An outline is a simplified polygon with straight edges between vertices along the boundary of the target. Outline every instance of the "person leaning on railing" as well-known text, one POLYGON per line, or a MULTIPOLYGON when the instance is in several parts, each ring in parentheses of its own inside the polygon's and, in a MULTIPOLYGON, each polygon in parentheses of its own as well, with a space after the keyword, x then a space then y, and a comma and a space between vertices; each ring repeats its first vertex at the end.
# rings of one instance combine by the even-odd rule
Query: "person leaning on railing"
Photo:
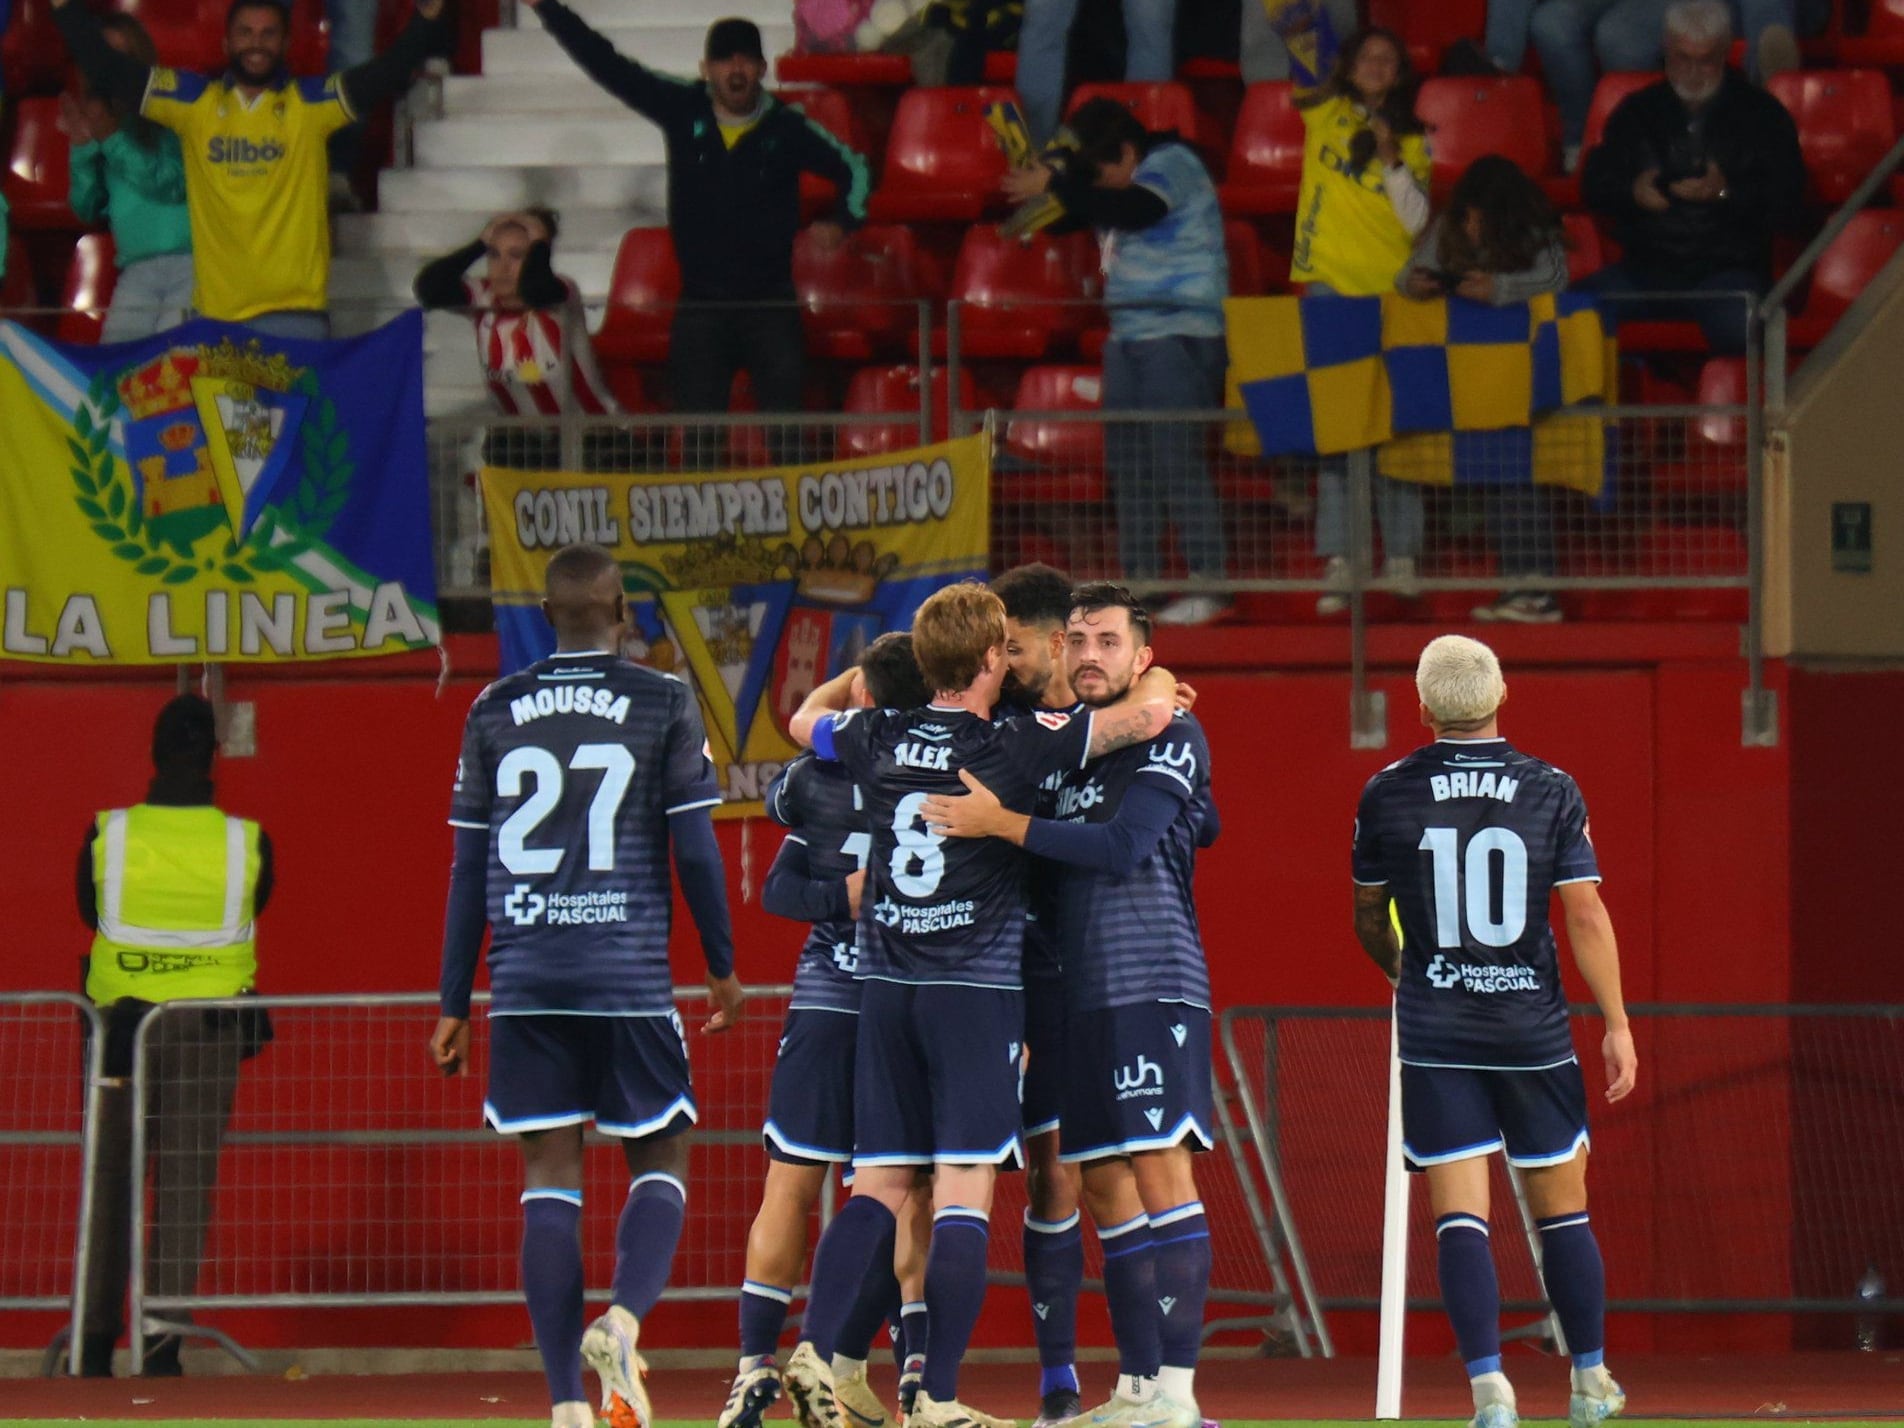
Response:
MULTIPOLYGON (((1422 234, 1395 285, 1406 296, 1420 300, 1456 298, 1498 306, 1523 303, 1541 294, 1560 293, 1568 284, 1568 265, 1561 221, 1541 189, 1511 160, 1497 154, 1476 159, 1457 182, 1445 209, 1422 234)), ((1552 624, 1563 617, 1553 593, 1515 588, 1516 576, 1551 577, 1556 572, 1552 510, 1544 487, 1505 480, 1487 490, 1485 501, 1489 526, 1506 589, 1497 601, 1472 610, 1475 620, 1552 624)))
MULTIPOLYGON (((192 309, 194 285, 191 233, 179 136, 137 113, 137 105, 98 94, 82 78, 80 92, 61 94, 59 126, 70 142, 70 204, 78 219, 89 225, 109 223, 118 272, 100 341, 113 344, 158 332, 184 321, 192 309)), ((132 14, 108 14, 98 21, 106 44, 148 66, 158 63, 153 40, 132 14)))
MULTIPOLYGON (((1221 213, 1208 173, 1194 151, 1174 132, 1148 132, 1127 107, 1107 97, 1086 101, 1068 122, 1077 143, 1074 159, 1062 163, 1041 159, 1007 172, 1002 186, 1015 203, 1049 191, 1062 204, 1066 222, 1096 229, 1101 240, 1110 333, 1103 352, 1103 408, 1108 412, 1150 409, 1199 414, 1221 406, 1227 358, 1223 306, 1229 280, 1221 213)), ((1221 509, 1207 460, 1208 428, 1194 420, 1111 421, 1105 431, 1106 464, 1117 514, 1120 563, 1126 580, 1153 582, 1162 574, 1162 539, 1173 515, 1192 580, 1222 580, 1227 563, 1221 509)), ((1222 612, 1226 601, 1208 592, 1182 595, 1154 617, 1161 624, 1203 623, 1222 612)))
POLYGON ((183 147, 194 256, 196 309, 207 318, 244 323, 280 338, 321 339, 329 336, 328 289, 330 257, 326 139, 403 89, 426 56, 439 47, 444 0, 420 0, 410 24, 383 55, 327 79, 293 79, 285 65, 291 25, 290 0, 230 0, 224 41, 229 67, 217 78, 158 67, 110 47, 86 4, 53 0, 55 21, 91 89, 179 134, 183 147))
MULTIPOLYGON (((148 1168, 131 1163, 133 1049, 139 1024, 160 1004, 184 999, 225 998, 252 993, 257 975, 255 920, 268 902, 274 879, 271 843, 257 823, 225 814, 214 805, 211 771, 217 744, 213 706, 199 696, 182 695, 163 706, 151 740, 154 776, 142 803, 97 814, 80 851, 76 886, 80 919, 96 933, 86 963, 85 993, 101 1011, 106 1038, 94 1168, 81 1363, 82 1376, 110 1377, 114 1346, 123 1328, 130 1257, 130 1194, 148 1168)), ((240 1064, 271 1038, 268 1018, 261 1012, 209 1009, 160 1015, 145 1038, 147 1152, 155 1190, 145 1253, 147 1293, 164 1297, 192 1294, 206 1237, 222 1137, 234 1104, 240 1064)), ((180 1338, 168 1334, 148 1341, 140 1375, 177 1376, 180 1338)), ((189 1322, 190 1314, 169 1309, 167 1318, 189 1322)))
MULTIPOLYGON (((1429 153, 1422 123, 1413 110, 1419 83, 1401 41, 1390 31, 1369 28, 1353 36, 1335 53, 1320 47, 1316 65, 1328 78, 1295 101, 1307 128, 1290 277, 1312 295, 1371 296, 1388 291, 1429 216, 1429 153)), ((1346 458, 1335 456, 1318 461, 1315 552, 1324 558, 1327 590, 1317 603, 1318 614, 1335 615, 1348 608, 1348 475, 1346 458)), ((1383 577, 1396 582, 1396 593, 1412 596, 1423 539, 1423 499, 1418 485, 1372 477, 1374 510, 1384 543, 1383 577)))
MULTIPOLYGON (((596 360, 579 291, 573 282, 553 271, 552 247, 559 227, 556 213, 543 207, 495 215, 472 242, 422 266, 412 288, 418 304, 426 309, 466 309, 473 326, 479 359, 493 403, 506 416, 612 416, 619 411, 596 360), (487 259, 481 277, 466 272, 479 257, 487 259)), ((502 429, 485 435, 484 455, 489 464, 551 469, 561 464, 559 432, 551 425, 542 429, 502 429)))

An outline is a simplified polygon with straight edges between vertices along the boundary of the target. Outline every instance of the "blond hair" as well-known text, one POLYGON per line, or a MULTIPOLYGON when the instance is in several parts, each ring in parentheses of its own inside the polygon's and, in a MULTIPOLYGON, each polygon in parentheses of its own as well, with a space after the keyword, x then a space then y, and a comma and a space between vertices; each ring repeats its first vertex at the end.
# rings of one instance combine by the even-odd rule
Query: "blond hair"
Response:
POLYGON ((1436 723, 1443 726, 1480 725, 1492 717, 1505 698, 1505 685, 1497 656, 1486 644, 1466 636, 1445 635, 1432 640, 1421 653, 1416 674, 1417 695, 1436 723))
POLYGON ((912 627, 913 653, 930 691, 962 691, 977 682, 989 651, 1002 648, 1006 640, 1004 604, 997 595, 976 582, 967 581, 939 589, 918 608, 912 627))

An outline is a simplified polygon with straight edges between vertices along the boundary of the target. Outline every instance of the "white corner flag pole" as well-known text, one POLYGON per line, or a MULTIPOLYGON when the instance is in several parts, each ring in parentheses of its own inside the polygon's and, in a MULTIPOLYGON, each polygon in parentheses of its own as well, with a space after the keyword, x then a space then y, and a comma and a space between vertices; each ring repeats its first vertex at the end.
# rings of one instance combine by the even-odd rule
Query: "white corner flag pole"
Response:
POLYGON ((1379 1420, 1400 1420, 1401 1414, 1404 1327, 1407 1281, 1407 1248, 1409 1225, 1409 1184, 1403 1161, 1398 1033, 1392 1007, 1389 1064, 1381 1294, 1375 1418, 1379 1420))

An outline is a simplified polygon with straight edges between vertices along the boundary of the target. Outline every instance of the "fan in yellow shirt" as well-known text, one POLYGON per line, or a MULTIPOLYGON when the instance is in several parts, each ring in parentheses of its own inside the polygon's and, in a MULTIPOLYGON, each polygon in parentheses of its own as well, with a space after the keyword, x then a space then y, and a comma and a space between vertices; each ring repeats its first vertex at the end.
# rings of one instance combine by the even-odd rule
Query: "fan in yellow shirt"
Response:
POLYGON ((196 307, 201 315, 300 339, 328 336, 329 241, 326 140, 332 132, 359 119, 371 106, 400 92, 418 65, 447 39, 438 23, 445 0, 421 0, 409 25, 386 53, 325 79, 292 79, 284 65, 290 25, 289 0, 232 0, 224 33, 228 69, 216 78, 149 66, 108 46, 85 4, 54 0, 56 22, 94 92, 116 96, 180 136, 185 165, 187 205, 192 229, 196 307))
POLYGON ((1368 30, 1349 39, 1323 85, 1296 100, 1307 129, 1291 273, 1293 281, 1319 283, 1341 295, 1366 296, 1390 291, 1428 217, 1429 151, 1421 123, 1412 112, 1417 82, 1400 42, 1385 31, 1368 30))
MULTIPOLYGON (((1314 24, 1314 0, 1291 0, 1283 20, 1318 40, 1309 76, 1322 81, 1297 99, 1307 132, 1290 276, 1314 293, 1366 297, 1391 291, 1430 215, 1428 145, 1413 107, 1418 83, 1399 38, 1385 29, 1364 29, 1337 49, 1327 27, 1314 24)), ((1380 573, 1393 593, 1407 599, 1418 595, 1418 564, 1425 539, 1422 487, 1376 475, 1370 489, 1384 557, 1380 573)), ((1350 538, 1346 457, 1330 456, 1318 461, 1315 549, 1325 559, 1325 590, 1316 604, 1319 615, 1338 615, 1348 608, 1350 538)))

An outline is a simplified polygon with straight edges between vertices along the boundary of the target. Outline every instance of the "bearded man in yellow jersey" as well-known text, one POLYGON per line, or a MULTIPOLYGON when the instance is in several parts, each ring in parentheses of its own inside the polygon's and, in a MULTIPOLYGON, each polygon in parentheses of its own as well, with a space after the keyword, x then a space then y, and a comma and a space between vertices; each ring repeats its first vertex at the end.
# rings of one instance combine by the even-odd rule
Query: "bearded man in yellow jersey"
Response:
POLYGON ((97 21, 82 3, 54 0, 56 22, 90 87, 178 133, 184 153, 187 203, 193 238, 195 305, 199 314, 287 338, 320 339, 329 336, 328 287, 329 254, 327 140, 333 132, 362 118, 370 107, 399 93, 423 59, 447 43, 442 0, 420 0, 410 23, 386 53, 327 78, 293 79, 285 64, 291 17, 288 0, 231 0, 225 30, 226 71, 216 78, 147 65, 106 45, 97 21))

